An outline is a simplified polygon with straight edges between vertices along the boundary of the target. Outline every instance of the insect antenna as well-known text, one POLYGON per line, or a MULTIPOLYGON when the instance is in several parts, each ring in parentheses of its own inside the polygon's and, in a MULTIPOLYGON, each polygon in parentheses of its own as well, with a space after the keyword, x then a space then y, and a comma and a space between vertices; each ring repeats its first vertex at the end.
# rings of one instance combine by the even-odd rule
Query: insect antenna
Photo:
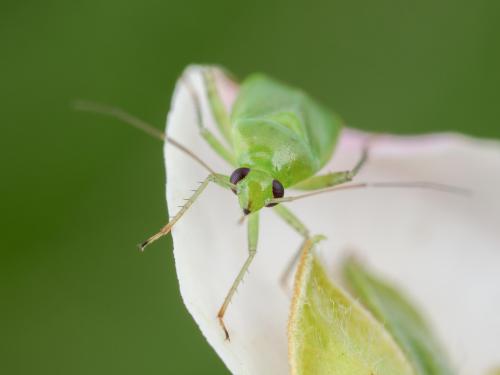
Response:
POLYGON ((418 189, 431 190, 446 193, 464 196, 471 196, 473 191, 452 185, 423 181, 410 181, 408 182, 369 182, 357 183, 343 186, 339 186, 321 189, 307 193, 293 196, 271 199, 268 203, 280 203, 289 202, 325 193, 346 190, 369 188, 399 188, 418 189))
POLYGON ((146 133, 154 138, 167 142, 178 149, 183 152, 206 169, 211 173, 215 173, 213 169, 209 166, 199 157, 186 147, 173 139, 167 136, 162 132, 153 126, 141 119, 134 116, 119 108, 85 100, 77 100, 72 103, 73 108, 77 110, 99 114, 106 115, 122 121, 146 133))

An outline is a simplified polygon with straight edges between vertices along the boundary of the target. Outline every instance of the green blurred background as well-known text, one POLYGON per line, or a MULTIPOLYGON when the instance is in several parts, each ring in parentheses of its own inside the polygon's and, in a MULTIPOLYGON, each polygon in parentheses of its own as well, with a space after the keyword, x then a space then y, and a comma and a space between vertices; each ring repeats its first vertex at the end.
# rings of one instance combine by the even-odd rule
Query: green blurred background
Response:
POLYGON ((402 133, 453 130, 486 137, 500 137, 500 107, 498 91, 500 83, 500 2, 496 1, 296 1, 129 1, 2 0, 0 7, 1 182, 0 337, 0 374, 222 374, 228 372, 205 341, 180 301, 169 239, 156 244, 141 256, 134 245, 160 227, 166 219, 164 167, 160 143, 111 119, 73 112, 68 105, 73 98, 85 98, 118 105, 162 128, 175 80, 189 62, 213 62, 223 64, 240 77, 254 71, 263 71, 308 90, 358 128, 402 133))

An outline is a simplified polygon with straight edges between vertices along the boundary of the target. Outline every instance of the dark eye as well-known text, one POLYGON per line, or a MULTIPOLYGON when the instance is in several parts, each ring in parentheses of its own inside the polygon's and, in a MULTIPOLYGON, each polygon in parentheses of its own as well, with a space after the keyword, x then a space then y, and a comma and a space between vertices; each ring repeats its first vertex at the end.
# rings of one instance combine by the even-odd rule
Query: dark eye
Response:
MULTIPOLYGON (((240 181, 247 176, 250 171, 250 169, 246 167, 240 167, 242 168, 238 168, 231 174, 230 178, 230 182, 235 185, 240 181)), ((237 192, 234 190, 233 188, 233 192, 237 192)))
MULTIPOLYGON (((273 180, 272 187, 273 198, 282 198, 284 195, 284 188, 282 184, 277 180, 273 180)), ((276 203, 270 203, 272 204, 268 204, 267 207, 272 207, 278 204, 276 203)))

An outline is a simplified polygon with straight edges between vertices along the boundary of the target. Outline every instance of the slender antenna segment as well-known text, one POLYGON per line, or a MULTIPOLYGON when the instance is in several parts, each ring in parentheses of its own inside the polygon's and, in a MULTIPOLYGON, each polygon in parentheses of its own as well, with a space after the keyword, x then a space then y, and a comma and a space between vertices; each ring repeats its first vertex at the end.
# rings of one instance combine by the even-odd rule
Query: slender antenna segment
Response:
POLYGON ((77 110, 94 113, 106 115, 120 120, 148 134, 154 138, 167 142, 183 152, 197 162, 211 173, 215 173, 204 161, 187 148, 178 142, 167 136, 162 132, 148 123, 126 112, 120 108, 109 106, 94 102, 82 100, 78 100, 73 103, 73 108, 77 110))
POLYGON ((464 196, 470 196, 473 191, 455 186, 443 184, 424 181, 411 181, 407 182, 368 182, 352 184, 343 186, 339 186, 322 189, 299 195, 272 199, 267 204, 289 202, 317 195, 330 192, 345 190, 368 188, 400 188, 419 189, 430 190, 464 196))
POLYGON ((110 106, 94 102, 82 100, 77 100, 73 103, 73 107, 77 110, 106 115, 113 117, 122 121, 162 141, 165 139, 165 134, 156 128, 142 120, 136 117, 131 115, 120 108, 110 106))

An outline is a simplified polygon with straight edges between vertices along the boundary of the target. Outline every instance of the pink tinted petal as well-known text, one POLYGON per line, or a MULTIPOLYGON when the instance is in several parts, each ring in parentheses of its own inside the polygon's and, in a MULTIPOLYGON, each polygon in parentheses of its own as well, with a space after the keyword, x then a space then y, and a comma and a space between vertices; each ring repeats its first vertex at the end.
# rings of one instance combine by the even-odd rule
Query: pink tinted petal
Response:
POLYGON ((393 157, 408 155, 417 152, 430 152, 442 150, 454 142, 464 139, 464 136, 456 133, 438 133, 406 136, 380 133, 376 134, 362 131, 347 127, 342 130, 337 147, 336 154, 359 154, 361 149, 368 143, 371 145, 370 149, 373 154, 380 155, 385 155, 393 157))
POLYGON ((229 112, 235 100, 238 93, 238 84, 230 78, 219 69, 215 70, 215 76, 217 83, 218 92, 226 107, 229 112))

